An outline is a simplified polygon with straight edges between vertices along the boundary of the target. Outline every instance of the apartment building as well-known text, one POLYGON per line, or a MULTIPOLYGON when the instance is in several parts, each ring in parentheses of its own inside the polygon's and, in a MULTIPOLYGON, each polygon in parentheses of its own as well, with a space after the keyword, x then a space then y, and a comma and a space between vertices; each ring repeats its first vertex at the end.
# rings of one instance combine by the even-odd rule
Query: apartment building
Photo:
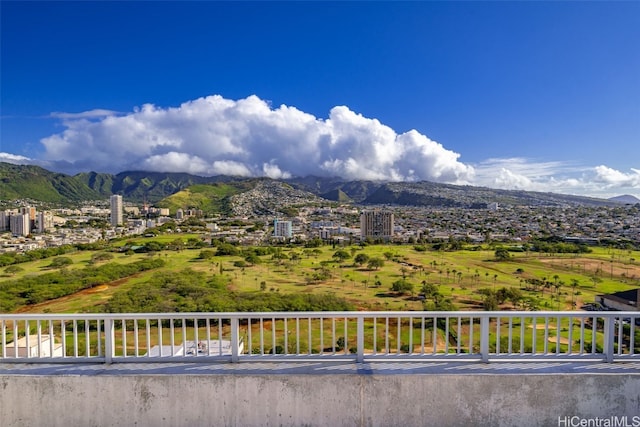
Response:
POLYGON ((112 226, 115 227, 119 226, 123 224, 123 200, 121 195, 112 195, 110 198, 110 221, 112 226))
POLYGON ((387 241, 393 237, 394 231, 394 215, 392 212, 379 210, 362 211, 360 218, 361 226, 361 237, 363 240, 367 238, 380 239, 387 241))

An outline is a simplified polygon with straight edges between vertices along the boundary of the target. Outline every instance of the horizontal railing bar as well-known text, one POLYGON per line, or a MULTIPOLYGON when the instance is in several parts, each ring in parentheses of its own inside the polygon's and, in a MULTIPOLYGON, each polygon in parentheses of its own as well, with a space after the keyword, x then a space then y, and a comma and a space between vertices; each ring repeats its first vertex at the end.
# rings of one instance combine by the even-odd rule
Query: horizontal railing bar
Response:
POLYGON ((199 312, 177 313, 131 313, 77 314, 54 314, 50 313, 34 314, 0 314, 0 320, 11 320, 15 319, 26 320, 93 320, 97 319, 130 320, 136 319, 159 318, 169 320, 193 320, 194 316, 200 319, 225 319, 262 318, 313 318, 362 318, 375 317, 379 318, 392 317, 412 318, 433 317, 443 318, 448 317, 499 318, 534 318, 538 319, 564 317, 572 317, 576 318, 587 317, 640 317, 640 312, 632 311, 498 311, 362 311, 331 311, 309 312, 199 312))
POLYGON ((72 314, 68 313, 20 314, 0 314, 0 360, 4 362, 35 363, 77 363, 92 362, 115 363, 140 362, 216 362, 329 360, 334 361, 433 361, 437 360, 482 361, 633 361, 640 360, 635 338, 640 312, 624 311, 480 311, 327 311, 323 312, 225 312, 72 314))

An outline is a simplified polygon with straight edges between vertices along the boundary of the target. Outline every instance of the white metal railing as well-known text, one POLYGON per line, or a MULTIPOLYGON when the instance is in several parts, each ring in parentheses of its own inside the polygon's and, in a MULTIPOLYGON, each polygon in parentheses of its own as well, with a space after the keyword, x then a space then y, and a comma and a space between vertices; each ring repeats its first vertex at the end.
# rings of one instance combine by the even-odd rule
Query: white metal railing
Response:
POLYGON ((34 363, 41 362, 175 362, 212 362, 324 360, 329 361, 347 360, 356 362, 375 361, 517 361, 553 360, 608 361, 640 360, 640 313, 636 312, 463 312, 274 312, 250 313, 38 314, 0 314, 0 362, 34 363))

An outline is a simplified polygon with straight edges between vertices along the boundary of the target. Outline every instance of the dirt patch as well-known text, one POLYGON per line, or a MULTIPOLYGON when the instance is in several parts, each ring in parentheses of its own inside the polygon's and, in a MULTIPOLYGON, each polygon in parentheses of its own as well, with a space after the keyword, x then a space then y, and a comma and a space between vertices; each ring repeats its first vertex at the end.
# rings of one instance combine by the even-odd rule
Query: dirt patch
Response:
POLYGON ((618 261, 610 262, 612 261, 597 260, 586 258, 568 258, 553 257, 549 258, 540 258, 539 261, 544 264, 549 264, 555 267, 561 267, 573 271, 578 271, 584 274, 594 275, 597 277, 603 277, 607 278, 614 277, 624 277, 632 279, 636 279, 640 277, 640 264, 635 263, 627 263, 618 261))
MULTIPOLYGON (((564 344, 567 345, 569 344, 569 340, 567 338, 561 337, 560 336, 560 341, 559 339, 560 344, 564 344)), ((555 337, 550 337, 548 338, 548 342, 553 343, 557 343, 557 337, 553 336, 555 337)))
MULTIPOLYGON (((545 325, 543 324, 536 324, 536 330, 543 330, 545 329, 545 325)), ((556 327, 551 325, 549 325, 548 328, 549 330, 556 329, 556 327)), ((529 325, 527 326, 529 329, 533 329, 533 325, 529 325)))
POLYGON ((105 292, 111 288, 117 287, 140 275, 140 273, 132 276, 114 281, 107 284, 103 284, 88 288, 66 296, 21 308, 15 311, 15 313, 45 313, 49 307, 63 303, 89 295, 105 292))
POLYGON ((101 285, 82 291, 83 292, 86 294, 96 293, 105 291, 110 288, 109 287, 108 285, 101 285))

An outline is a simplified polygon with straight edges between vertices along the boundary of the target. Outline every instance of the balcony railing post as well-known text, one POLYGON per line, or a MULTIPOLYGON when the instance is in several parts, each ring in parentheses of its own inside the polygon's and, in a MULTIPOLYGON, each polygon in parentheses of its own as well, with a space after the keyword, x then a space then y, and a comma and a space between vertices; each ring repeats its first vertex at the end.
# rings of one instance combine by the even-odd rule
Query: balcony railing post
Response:
POLYGON ((235 317, 231 319, 231 362, 236 364, 239 360, 239 349, 240 341, 239 336, 240 338, 239 329, 239 319, 235 317))
POLYGON ((480 348, 481 358, 482 362, 487 363, 489 362, 489 341, 490 319, 487 315, 480 318, 480 324, 481 328, 480 333, 480 348))
POLYGON ((604 318, 604 341, 603 346, 604 360, 607 362, 613 362, 614 351, 615 331, 615 326, 614 319, 611 315, 604 318))
POLYGON ((356 359, 357 363, 362 363, 364 360, 364 317, 360 315, 357 319, 357 355, 356 359))
POLYGON ((114 319, 108 318, 104 320, 104 326, 105 330, 104 334, 105 344, 105 364, 111 364, 113 360, 115 353, 115 340, 114 319))

